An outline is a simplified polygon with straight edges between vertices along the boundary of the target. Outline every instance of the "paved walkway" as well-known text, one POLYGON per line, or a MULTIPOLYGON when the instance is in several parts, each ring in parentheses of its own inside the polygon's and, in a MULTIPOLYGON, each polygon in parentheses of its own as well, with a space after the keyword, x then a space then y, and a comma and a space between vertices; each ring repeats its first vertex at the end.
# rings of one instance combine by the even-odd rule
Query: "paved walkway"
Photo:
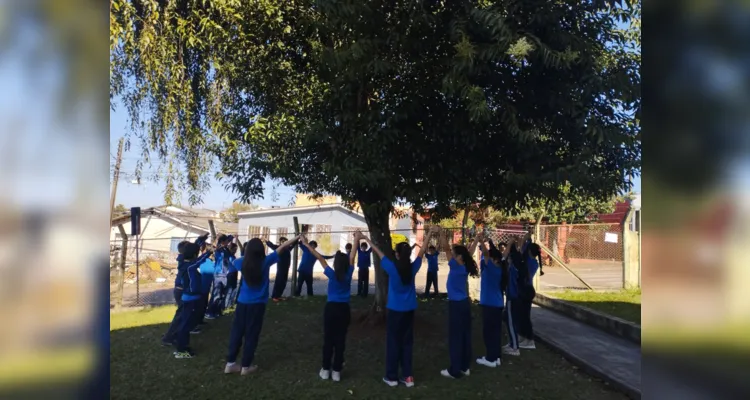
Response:
POLYGON ((639 398, 641 391, 641 348, 637 345, 547 309, 534 305, 532 313, 535 334, 541 342, 545 343, 562 353, 572 362, 591 374, 612 382, 616 387, 634 398, 639 398))

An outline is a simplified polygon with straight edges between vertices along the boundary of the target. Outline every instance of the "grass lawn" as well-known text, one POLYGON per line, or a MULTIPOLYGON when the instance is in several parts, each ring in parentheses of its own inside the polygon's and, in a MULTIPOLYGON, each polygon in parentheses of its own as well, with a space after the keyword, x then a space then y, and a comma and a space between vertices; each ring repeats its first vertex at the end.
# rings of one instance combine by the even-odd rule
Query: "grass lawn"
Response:
POLYGON ((621 290, 623 291, 607 292, 579 291, 549 292, 544 294, 563 300, 629 321, 640 324, 641 320, 641 290, 621 290))
MULTIPOLYGON (((191 335, 191 346, 198 356, 194 359, 177 360, 172 357, 173 349, 162 347, 159 341, 173 315, 174 307, 170 306, 111 314, 111 399, 215 399, 222 398, 285 399, 340 398, 365 399, 473 398, 536 399, 627 399, 607 385, 579 371, 559 355, 540 345, 533 351, 525 351, 520 358, 505 357, 501 368, 491 369, 472 363, 471 376, 456 380, 441 377, 439 372, 448 365, 446 300, 420 300, 415 322, 414 371, 416 386, 410 389, 403 387, 389 388, 380 380, 384 374, 385 346, 385 327, 366 327, 355 322, 356 316, 366 310, 372 300, 352 299, 353 320, 347 340, 346 363, 340 383, 320 380, 317 374, 321 364, 322 342, 322 314, 325 298, 321 296, 310 299, 294 299, 276 304, 269 302, 255 362, 261 367, 257 374, 245 377, 223 374, 232 314, 210 322, 201 335, 191 335)), ((478 305, 473 308, 474 358, 484 354, 478 305)))

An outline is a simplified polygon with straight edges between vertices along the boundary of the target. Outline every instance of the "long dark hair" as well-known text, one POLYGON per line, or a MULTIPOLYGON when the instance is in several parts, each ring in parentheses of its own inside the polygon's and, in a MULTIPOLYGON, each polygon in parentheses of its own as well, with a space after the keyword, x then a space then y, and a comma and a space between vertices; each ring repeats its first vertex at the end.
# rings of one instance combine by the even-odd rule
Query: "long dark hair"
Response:
POLYGON ((410 259, 412 250, 409 244, 405 242, 401 242, 396 245, 395 251, 396 257, 395 262, 396 268, 403 284, 406 285, 412 283, 413 279, 411 263, 410 259))
POLYGON ((453 249, 454 255, 459 255, 462 257, 465 268, 466 267, 467 271, 470 275, 474 277, 478 276, 478 268, 476 262, 473 258, 468 250, 465 246, 461 245, 455 245, 453 249))
POLYGON ((347 272, 349 268, 349 256, 348 255, 337 250, 337 252, 334 258, 333 267, 336 277, 339 282, 343 282, 346 278, 347 272))
POLYGON ((257 287, 262 284, 263 272, 263 263, 265 259, 265 248, 262 241, 258 238, 254 238, 245 243, 244 256, 242 267, 242 277, 249 287, 257 287))
POLYGON ((527 252, 528 250, 529 254, 532 258, 536 258, 538 261, 540 276, 541 276, 545 275, 542 269, 542 263, 541 250, 540 246, 536 243, 531 243, 528 247, 527 252))

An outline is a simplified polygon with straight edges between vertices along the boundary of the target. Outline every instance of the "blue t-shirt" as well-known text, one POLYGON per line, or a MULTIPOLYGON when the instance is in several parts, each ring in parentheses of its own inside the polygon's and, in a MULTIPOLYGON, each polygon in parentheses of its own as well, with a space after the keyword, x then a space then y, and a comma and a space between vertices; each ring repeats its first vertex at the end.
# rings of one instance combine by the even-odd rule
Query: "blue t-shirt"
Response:
POLYGON ((204 253, 203 255, 194 260, 186 261, 181 261, 178 265, 178 272, 181 276, 180 278, 183 284, 183 288, 182 301, 191 301, 201 299, 201 280, 200 265, 209 257, 210 253, 204 253))
POLYGON ((539 265, 537 260, 529 255, 527 255, 527 261, 526 259, 528 270, 529 276, 528 278, 529 282, 527 283, 532 284, 534 276, 537 272, 539 269, 539 265))
POLYGON ((491 261, 481 261, 480 305, 504 308, 503 297, 501 287, 502 269, 496 265, 491 261))
POLYGON ((425 253, 425 257, 426 257, 428 263, 428 267, 427 271, 430 272, 437 272, 438 270, 438 261, 439 253, 435 252, 435 253, 431 255, 432 254, 425 253))
POLYGON ((351 290, 351 282, 354 269, 354 266, 350 266, 346 273, 343 281, 339 281, 334 269, 328 265, 324 270, 325 276, 329 278, 327 290, 328 302, 345 303, 349 303, 351 290))
POLYGON ((214 278, 215 262, 207 258, 200 266, 201 280, 201 289, 202 293, 209 293, 211 288, 212 283, 214 278))
POLYGON ((306 274, 312 274, 313 272, 314 266, 317 261, 315 257, 306 246, 300 244, 300 248, 302 251, 302 255, 299 267, 298 272, 306 274))
POLYGON ((250 304, 267 303, 269 296, 269 270, 272 265, 278 262, 278 254, 274 251, 265 257, 262 266, 262 280, 260 285, 256 287, 249 287, 244 276, 241 282, 239 296, 237 302, 244 304, 250 304))
POLYGON ((242 263, 244 259, 244 257, 239 257, 233 261, 229 268, 229 273, 231 273, 241 271, 242 267, 242 263))
POLYGON ((395 311, 402 312, 415 310, 417 306, 416 294, 414 278, 421 266, 422 258, 417 258, 411 263, 412 269, 412 279, 410 283, 406 285, 402 283, 401 278, 394 263, 386 257, 382 257, 381 266, 389 277, 389 286, 387 303, 386 308, 395 311))
POLYGON ((359 248, 357 250, 358 254, 357 255, 357 267, 360 268, 369 268, 371 265, 371 257, 372 249, 367 249, 369 250, 364 251, 359 248))
POLYGON ((447 280, 447 287, 448 299, 451 301, 461 301, 468 298, 467 288, 468 274, 466 267, 459 264, 453 257, 449 262, 449 272, 447 280))

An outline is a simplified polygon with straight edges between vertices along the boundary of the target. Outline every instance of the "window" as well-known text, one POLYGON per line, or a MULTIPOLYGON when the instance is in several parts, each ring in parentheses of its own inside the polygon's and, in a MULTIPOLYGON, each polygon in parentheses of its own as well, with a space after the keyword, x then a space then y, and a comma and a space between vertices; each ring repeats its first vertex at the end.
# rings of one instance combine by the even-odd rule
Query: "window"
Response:
POLYGON ((331 225, 315 225, 315 231, 313 232, 320 234, 330 234, 331 232, 331 225))
POLYGON ((278 242, 278 238, 285 237, 288 239, 289 239, 288 234, 288 228, 284 227, 279 227, 281 228, 277 228, 277 240, 278 242))
POLYGON ((170 252, 173 253, 178 253, 178 247, 179 243, 183 241, 185 239, 181 237, 173 237, 171 238, 170 247, 170 252))
POLYGON ((256 238, 260 238, 265 241, 265 240, 269 240, 270 236, 270 227, 254 226, 248 226, 247 235, 248 233, 248 239, 256 238))
POLYGON ((359 229, 359 230, 363 230, 363 228, 354 226, 342 226, 343 231, 346 236, 346 242, 348 243, 352 243, 354 246, 354 232, 359 229))

